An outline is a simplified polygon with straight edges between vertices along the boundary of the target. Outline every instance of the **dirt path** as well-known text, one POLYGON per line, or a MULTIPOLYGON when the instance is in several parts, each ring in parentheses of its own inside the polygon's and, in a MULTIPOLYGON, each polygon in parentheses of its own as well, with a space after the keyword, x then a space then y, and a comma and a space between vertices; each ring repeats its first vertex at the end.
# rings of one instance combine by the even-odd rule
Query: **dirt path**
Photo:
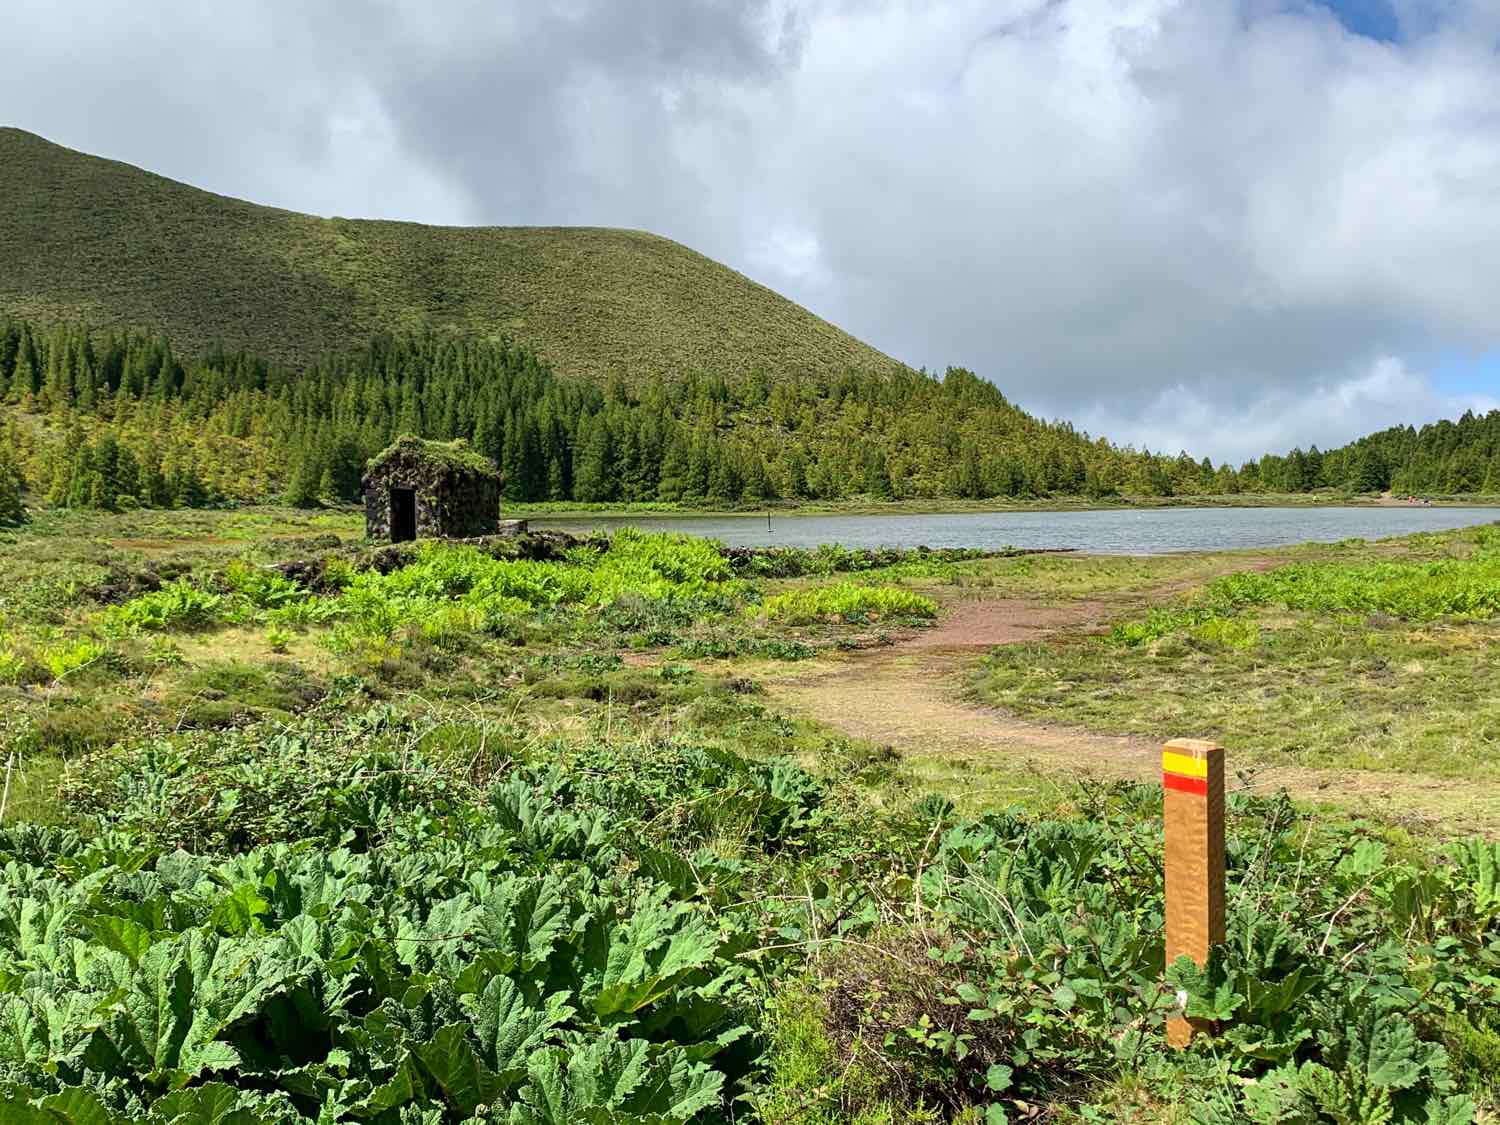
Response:
MULTIPOLYGON (((852 737, 891 747, 904 756, 1005 764, 1049 778, 1087 777, 1150 780, 1159 779, 1160 743, 1153 739, 1105 734, 1070 726, 1023 719, 963 698, 966 679, 983 654, 994 646, 1037 640, 1059 630, 1099 626, 1145 600, 1158 601, 1178 590, 1164 586, 1145 595, 1048 605, 1011 599, 952 602, 937 626, 892 645, 806 666, 765 685, 772 699, 790 713, 821 722, 852 737)), ((1446 835, 1476 832, 1500 836, 1500 790, 1470 787, 1462 812, 1456 818, 1453 781, 1399 773, 1278 768, 1257 770, 1249 780, 1231 778, 1231 788, 1270 793, 1285 787, 1296 799, 1330 804, 1446 835)))

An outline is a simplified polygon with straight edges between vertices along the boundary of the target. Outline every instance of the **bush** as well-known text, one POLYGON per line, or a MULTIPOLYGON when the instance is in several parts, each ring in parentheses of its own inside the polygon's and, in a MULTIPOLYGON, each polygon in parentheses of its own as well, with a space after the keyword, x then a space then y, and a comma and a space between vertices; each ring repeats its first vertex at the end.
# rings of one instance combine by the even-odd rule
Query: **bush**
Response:
POLYGON ((101 615, 100 624, 107 632, 128 633, 206 628, 218 622, 224 597, 198 588, 186 579, 179 579, 165 584, 159 589, 108 609, 101 615))
POLYGON ((1207 588, 1207 599, 1228 608, 1275 605, 1290 609, 1330 612, 1347 610, 1368 613, 1384 613, 1407 620, 1426 621, 1449 615, 1488 619, 1500 612, 1500 556, 1486 550, 1469 559, 1452 559, 1429 562, 1397 562, 1357 566, 1332 563, 1293 564, 1262 573, 1240 573, 1217 579, 1207 588))
POLYGON ((937 613, 937 604, 930 599, 901 588, 888 586, 877 587, 845 583, 794 591, 767 598, 758 610, 766 619, 794 625, 807 624, 824 619, 841 619, 847 621, 866 621, 893 618, 934 618, 937 613))
POLYGON ((71 673, 96 662, 106 655, 106 650, 102 644, 85 639, 72 641, 45 648, 42 653, 42 660, 54 680, 60 679, 71 673))

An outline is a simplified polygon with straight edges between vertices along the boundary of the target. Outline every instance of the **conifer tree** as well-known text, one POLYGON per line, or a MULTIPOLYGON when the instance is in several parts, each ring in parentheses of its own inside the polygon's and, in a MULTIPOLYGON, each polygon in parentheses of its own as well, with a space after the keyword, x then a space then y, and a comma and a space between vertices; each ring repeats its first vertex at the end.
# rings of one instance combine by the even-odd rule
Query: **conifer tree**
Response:
POLYGON ((752 450, 746 454, 742 476, 741 499, 753 502, 767 499, 771 491, 763 459, 758 451, 752 450))
POLYGON ((0 435, 0 526, 7 527, 18 526, 26 521, 26 512, 23 502, 23 491, 25 483, 19 464, 19 460, 8 435, 0 435))
POLYGON ((614 453, 611 436, 605 417, 602 413, 589 416, 582 425, 579 445, 574 468, 574 499, 584 502, 600 502, 614 499, 617 485, 615 478, 614 453))
POLYGON ((297 459, 289 476, 283 499, 287 505, 300 508, 309 508, 317 506, 323 473, 314 450, 306 449, 297 459))

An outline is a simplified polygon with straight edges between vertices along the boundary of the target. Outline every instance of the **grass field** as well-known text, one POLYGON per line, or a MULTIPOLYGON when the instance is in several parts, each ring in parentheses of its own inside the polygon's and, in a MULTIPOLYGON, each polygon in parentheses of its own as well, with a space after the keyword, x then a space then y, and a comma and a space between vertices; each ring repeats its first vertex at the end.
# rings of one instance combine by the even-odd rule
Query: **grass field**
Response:
MULTIPOLYGON (((1135 707, 1235 718, 1219 676, 1254 648, 1241 676, 1317 672, 1329 696, 1357 691, 1342 722, 1391 723, 1390 747, 1471 737, 1403 713, 1406 697, 1364 663, 1420 651, 1453 715, 1489 665, 1492 537, 1476 532, 1244 556, 959 558, 797 552, 735 560, 694 539, 626 534, 557 552, 527 539, 488 551, 443 545, 372 551, 345 514, 253 511, 46 515, 0 538, 0 732, 17 762, 0 832, 0 1105, 7 1121, 70 1122, 670 1123, 1131 1122, 1495 1122, 1500 1096, 1500 848, 1484 839, 1438 843, 1377 820, 1310 816, 1282 797, 1234 797, 1230 812, 1230 939, 1206 973, 1162 963, 1159 787, 1045 777, 1011 800, 975 798, 975 775, 784 713, 764 686, 799 668, 940 634, 969 603, 1086 608, 1119 629, 1000 650, 980 690, 1052 718, 1116 722, 1077 711, 1107 676, 1137 675, 1135 707), (1186 1054, 1166 1050, 1160 1028, 1180 989, 1212 1029, 1186 1054), (1005 684, 1007 670, 1073 677, 1051 704, 1005 684), (1168 690, 1167 667, 1194 678, 1193 694, 1168 690), (1385 606, 1356 617, 1340 604, 1358 595, 1385 606)), ((1432 768, 1391 756, 1380 769, 1432 768)))
POLYGON ((820 372, 888 369, 894 361, 784 298, 684 246, 644 232, 595 228, 456 228, 302 215, 214 195, 119 163, 68 150, 20 130, 0 128, 0 261, 0 310, 43 323, 67 319, 100 328, 154 326, 190 357, 220 343, 293 364, 361 345, 378 332, 435 328, 507 336, 533 347, 563 375, 603 376, 609 372, 680 371, 732 374, 750 370, 820 372))
POLYGON ((1116 626, 1108 635, 1078 634, 1040 644, 996 650, 974 684, 978 697, 1016 713, 1116 732, 1165 737, 1187 730, 1231 744, 1246 763, 1403 772, 1453 780, 1500 778, 1500 710, 1490 688, 1500 671, 1500 630, 1492 597, 1500 588, 1492 528, 1375 544, 1316 549, 1286 556, 1286 566, 1256 576, 1224 579, 1116 626))

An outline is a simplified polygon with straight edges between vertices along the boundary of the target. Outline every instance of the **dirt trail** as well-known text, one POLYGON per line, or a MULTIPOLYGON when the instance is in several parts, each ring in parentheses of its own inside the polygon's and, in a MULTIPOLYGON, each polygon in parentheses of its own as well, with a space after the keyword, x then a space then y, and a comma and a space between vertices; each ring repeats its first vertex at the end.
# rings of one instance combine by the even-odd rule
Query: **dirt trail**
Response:
MULTIPOLYGON (((1004 762, 1046 776, 1154 780, 1160 777, 1160 741, 1020 718, 963 698, 967 678, 984 653, 994 646, 1038 640, 1058 630, 1097 627, 1145 600, 1156 602, 1192 583, 1182 583, 1127 597, 1048 604, 1012 599, 952 602, 937 626, 891 645, 809 665, 765 684, 771 698, 790 713, 813 719, 856 738, 890 746, 905 755, 1004 762)), ((1296 799, 1332 804, 1448 835, 1476 832, 1500 836, 1500 789, 1469 785, 1461 811, 1455 812, 1453 781, 1406 774, 1265 767, 1247 781, 1231 777, 1230 788, 1270 793, 1285 787, 1296 799)))

